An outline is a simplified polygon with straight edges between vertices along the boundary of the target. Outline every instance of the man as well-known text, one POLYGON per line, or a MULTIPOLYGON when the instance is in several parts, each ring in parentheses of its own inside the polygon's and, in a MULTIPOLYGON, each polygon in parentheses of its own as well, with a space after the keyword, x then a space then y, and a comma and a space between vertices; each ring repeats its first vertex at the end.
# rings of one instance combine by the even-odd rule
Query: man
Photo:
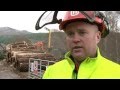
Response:
POLYGON ((105 21, 105 17, 100 12, 96 13, 93 11, 86 11, 86 15, 84 15, 84 13, 77 11, 67 11, 64 19, 60 24, 60 29, 64 30, 67 36, 66 39, 67 45, 69 52, 68 51, 65 55, 65 59, 62 60, 53 65, 48 67, 43 76, 43 79, 98 79, 102 78, 103 79, 120 78, 120 65, 117 64, 101 56, 98 46, 97 46, 101 39, 101 37, 105 37, 108 33, 108 26, 105 21), (89 16, 90 18, 86 17, 89 16))

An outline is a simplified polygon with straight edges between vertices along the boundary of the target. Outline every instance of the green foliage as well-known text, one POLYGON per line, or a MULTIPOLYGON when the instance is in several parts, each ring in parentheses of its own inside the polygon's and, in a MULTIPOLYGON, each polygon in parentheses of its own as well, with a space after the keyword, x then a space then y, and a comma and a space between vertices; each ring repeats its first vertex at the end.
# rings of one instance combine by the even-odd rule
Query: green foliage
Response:
POLYGON ((0 36, 0 43, 2 43, 7 44, 12 43, 16 41, 18 40, 16 39, 22 38, 28 39, 32 42, 34 43, 35 42, 39 41, 43 41, 47 40, 48 34, 46 33, 31 33, 33 34, 19 35, 8 35, 0 36), (18 38, 18 37, 19 37, 20 38, 18 38))
POLYGON ((33 42, 34 43, 38 41, 46 41, 48 36, 48 33, 32 33, 34 34, 30 34, 26 35, 26 39, 27 38, 33 42))

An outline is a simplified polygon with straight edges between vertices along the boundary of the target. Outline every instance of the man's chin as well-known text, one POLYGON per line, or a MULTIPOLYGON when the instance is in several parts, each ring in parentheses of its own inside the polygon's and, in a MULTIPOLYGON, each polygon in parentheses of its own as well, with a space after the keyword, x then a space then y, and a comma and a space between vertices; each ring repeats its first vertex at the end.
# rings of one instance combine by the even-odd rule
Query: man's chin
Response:
POLYGON ((85 56, 81 53, 74 53, 71 55, 75 58, 83 58, 85 56))

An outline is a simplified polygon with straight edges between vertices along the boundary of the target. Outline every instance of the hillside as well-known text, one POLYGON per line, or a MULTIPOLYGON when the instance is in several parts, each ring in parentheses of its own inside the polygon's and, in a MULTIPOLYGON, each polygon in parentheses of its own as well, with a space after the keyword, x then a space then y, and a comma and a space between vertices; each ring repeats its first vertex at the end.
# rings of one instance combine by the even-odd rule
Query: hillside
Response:
POLYGON ((23 34, 21 35, 29 34, 31 33, 25 30, 21 31, 8 27, 0 27, 0 36, 9 35, 19 35, 23 34))
POLYGON ((15 35, 1 35, 0 38, 0 43, 9 44, 9 43, 13 43, 17 41, 24 41, 22 40, 26 41, 30 41, 34 43, 35 42, 43 40, 46 36, 46 34, 45 34, 31 33, 33 34, 29 34, 23 35, 25 34, 15 35), (40 36, 41 36, 41 37, 40 38, 40 36))
POLYGON ((0 43, 8 44, 11 43, 18 41, 24 41, 22 40, 33 42, 33 43, 39 41, 46 39, 44 38, 48 36, 47 35, 46 33, 32 33, 25 30, 21 31, 8 27, 0 27, 0 43))

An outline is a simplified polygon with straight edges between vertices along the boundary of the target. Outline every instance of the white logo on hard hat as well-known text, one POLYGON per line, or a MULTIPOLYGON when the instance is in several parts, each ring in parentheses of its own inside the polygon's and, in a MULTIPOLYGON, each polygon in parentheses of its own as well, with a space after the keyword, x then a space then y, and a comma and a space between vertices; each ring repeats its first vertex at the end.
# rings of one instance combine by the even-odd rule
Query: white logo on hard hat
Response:
POLYGON ((71 16, 75 16, 79 14, 79 11, 71 11, 71 16))

